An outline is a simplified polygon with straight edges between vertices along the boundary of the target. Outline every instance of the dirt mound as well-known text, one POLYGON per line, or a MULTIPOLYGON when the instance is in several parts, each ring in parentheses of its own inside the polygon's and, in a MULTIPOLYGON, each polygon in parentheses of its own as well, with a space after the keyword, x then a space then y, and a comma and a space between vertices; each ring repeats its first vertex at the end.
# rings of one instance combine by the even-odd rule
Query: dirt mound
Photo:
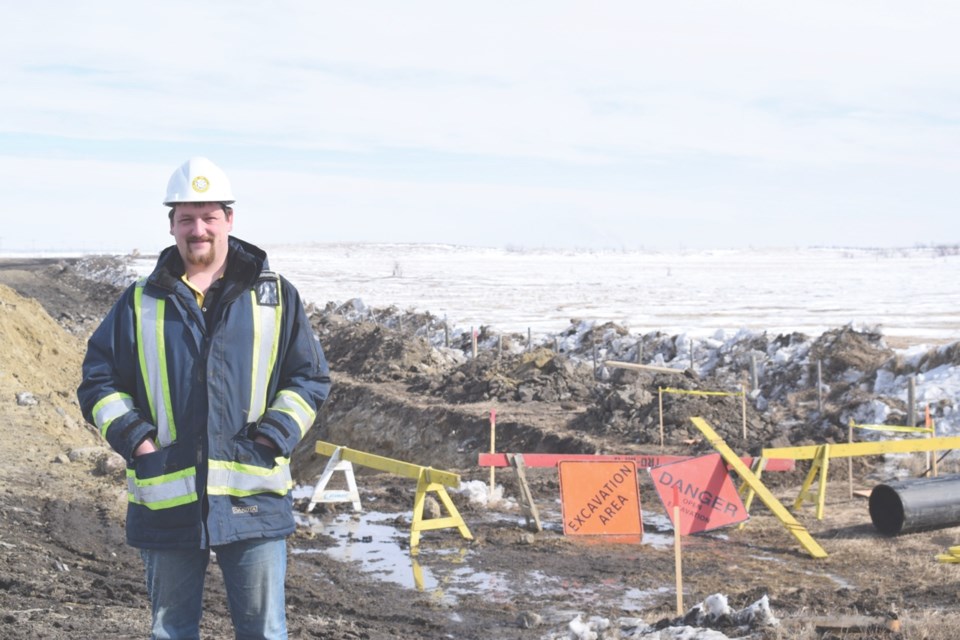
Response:
POLYGON ((3 344, 0 354, 0 395, 8 400, 15 399, 18 406, 32 415, 36 426, 45 429, 58 439, 76 434, 76 442, 87 439, 75 433, 86 428, 74 396, 79 381, 84 345, 80 339, 66 331, 52 319, 36 301, 22 297, 10 288, 0 283, 0 334, 3 344))
POLYGON ((315 324, 315 328, 321 336, 333 338, 324 341, 326 358, 337 364, 337 370, 362 380, 377 382, 403 380, 415 375, 429 375, 440 370, 444 365, 441 357, 424 338, 416 336, 409 336, 369 321, 350 323, 337 316, 325 316, 315 324))
POLYGON ((870 330, 856 330, 849 326, 831 330, 822 334, 813 344, 810 351, 810 356, 822 362, 822 370, 828 381, 835 381, 842 378, 847 379, 858 374, 860 378, 868 377, 893 358, 894 352, 883 343, 883 336, 878 332, 870 330))
POLYGON ((411 380, 410 391, 437 396, 450 403, 470 403, 494 401, 503 403, 528 402, 557 402, 572 406, 589 402, 595 383, 593 370, 549 349, 539 348, 532 352, 506 353, 486 351, 436 376, 420 375, 411 380))

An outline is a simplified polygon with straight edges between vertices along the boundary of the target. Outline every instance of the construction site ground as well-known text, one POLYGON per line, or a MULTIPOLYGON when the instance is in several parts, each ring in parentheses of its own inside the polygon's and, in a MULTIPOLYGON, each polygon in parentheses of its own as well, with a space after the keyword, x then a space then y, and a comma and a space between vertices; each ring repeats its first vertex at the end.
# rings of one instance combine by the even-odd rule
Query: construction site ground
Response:
MULTIPOLYGON (((467 541, 454 528, 425 532, 418 552, 398 562, 409 578, 396 579, 376 570, 364 557, 382 535, 407 553, 416 481, 389 474, 356 472, 365 514, 383 515, 375 534, 351 535, 342 522, 353 518, 349 504, 332 505, 302 516, 303 525, 291 539, 287 582, 288 624, 291 638, 369 639, 418 638, 570 638, 569 622, 579 615, 606 618, 615 626, 636 617, 653 626, 676 619, 675 558, 671 532, 656 516, 646 523, 643 542, 564 535, 558 502, 560 489, 556 469, 528 469, 531 490, 543 516, 544 531, 533 534, 509 499, 496 506, 472 504, 465 492, 450 492, 473 537, 467 541), (433 577, 426 586, 413 584, 419 570, 433 577)), ((139 554, 124 544, 125 482, 99 436, 82 421, 75 399, 85 339, 116 298, 117 289, 78 276, 68 263, 52 260, 4 260, 0 272, 0 638, 147 638, 150 615, 139 554)), ((960 638, 960 565, 937 563, 935 556, 958 542, 958 528, 947 528, 893 537, 878 534, 871 522, 865 498, 849 496, 846 462, 833 462, 822 521, 809 503, 794 514, 829 556, 814 560, 769 509, 755 501, 749 524, 682 539, 683 597, 687 609, 713 594, 723 594, 736 610, 767 596, 779 624, 747 631, 718 628, 733 637, 776 638, 887 637, 960 638), (900 631, 832 632, 827 621, 851 615, 899 620, 900 631)), ((491 403, 452 402, 441 393, 417 393, 402 381, 354 376, 333 366, 334 391, 329 412, 293 460, 298 482, 314 483, 327 461, 311 449, 318 438, 401 458, 405 450, 376 432, 377 416, 387 410, 416 421, 421 464, 457 471, 465 482, 488 482, 489 470, 467 462, 487 449, 486 433, 456 428, 456 416, 471 415, 482 426, 491 403)), ((576 449, 617 453, 660 452, 656 443, 624 444, 620 433, 569 434, 571 404, 532 402, 501 408, 501 419, 511 424, 503 450, 540 440, 542 450, 556 451, 568 439, 576 449)), ((202 631, 207 638, 232 637, 221 578, 215 568, 209 572, 202 631)), ((771 489, 784 505, 791 507, 808 467, 802 462, 794 472, 765 474, 771 489)), ((859 460, 854 468, 856 489, 870 489, 890 470, 879 460, 859 460)), ((664 513, 648 477, 640 473, 644 515, 664 513)), ((496 476, 508 498, 519 496, 513 472, 501 469, 496 476)), ((702 454, 681 443, 669 443, 666 453, 702 454)), ((608 629, 602 637, 632 637, 627 626, 618 636, 608 629)), ((330 344, 329 352, 343 355, 346 345, 330 344)), ((739 424, 735 410, 728 417, 735 431, 739 424)))

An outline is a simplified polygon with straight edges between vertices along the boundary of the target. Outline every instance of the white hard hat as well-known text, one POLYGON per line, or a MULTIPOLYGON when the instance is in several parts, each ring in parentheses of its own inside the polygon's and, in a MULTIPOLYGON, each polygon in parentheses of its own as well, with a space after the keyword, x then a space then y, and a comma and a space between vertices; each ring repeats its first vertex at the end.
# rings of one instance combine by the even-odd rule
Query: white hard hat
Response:
POLYGON ((226 204, 231 204, 235 202, 230 184, 224 172, 206 157, 194 157, 183 164, 173 173, 168 183, 164 205, 172 206, 178 203, 197 202, 216 202, 226 204))

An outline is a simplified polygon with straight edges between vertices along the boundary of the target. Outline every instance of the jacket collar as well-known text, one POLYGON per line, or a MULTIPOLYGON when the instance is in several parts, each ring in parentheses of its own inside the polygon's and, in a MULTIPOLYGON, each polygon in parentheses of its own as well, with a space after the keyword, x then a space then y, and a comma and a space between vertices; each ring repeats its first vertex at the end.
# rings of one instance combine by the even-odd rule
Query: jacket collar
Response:
MULTIPOLYGON (((253 244, 231 236, 228 240, 228 247, 227 268, 224 275, 230 282, 244 287, 253 286, 262 271, 269 269, 266 252, 253 244)), ((176 245, 165 248, 160 254, 155 269, 148 278, 148 282, 154 283, 167 289, 173 289, 176 283, 185 272, 185 267, 176 245)))

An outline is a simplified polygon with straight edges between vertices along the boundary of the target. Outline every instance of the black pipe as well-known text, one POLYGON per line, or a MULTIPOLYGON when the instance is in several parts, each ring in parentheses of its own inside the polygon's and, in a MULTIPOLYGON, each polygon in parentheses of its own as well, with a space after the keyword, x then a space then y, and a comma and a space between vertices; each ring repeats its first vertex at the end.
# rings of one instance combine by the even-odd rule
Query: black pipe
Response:
POLYGON ((869 511, 874 527, 882 533, 890 535, 951 526, 960 524, 960 475, 950 475, 931 478, 910 479, 877 485, 872 491, 869 500, 869 511))

